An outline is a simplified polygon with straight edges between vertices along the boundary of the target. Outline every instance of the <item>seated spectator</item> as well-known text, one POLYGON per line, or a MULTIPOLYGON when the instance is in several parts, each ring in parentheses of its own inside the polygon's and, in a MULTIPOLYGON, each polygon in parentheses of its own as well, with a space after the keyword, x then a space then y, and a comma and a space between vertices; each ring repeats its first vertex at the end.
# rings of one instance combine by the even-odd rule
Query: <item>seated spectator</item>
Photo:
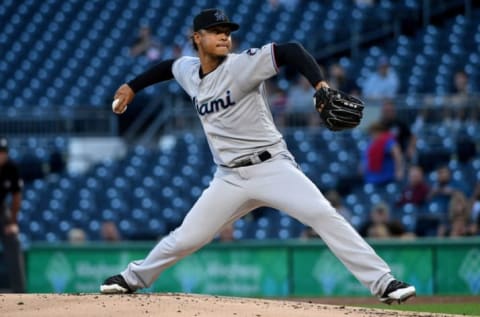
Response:
POLYGON ((418 214, 416 222, 416 234, 419 236, 438 236, 440 231, 445 229, 440 230, 441 226, 446 224, 448 221, 448 211, 451 197, 456 190, 451 179, 450 169, 446 166, 442 166, 436 170, 435 181, 432 185, 426 202, 429 203, 429 208, 435 206, 436 208, 424 213, 418 214))
POLYGON ((396 181, 400 181, 403 177, 403 161, 400 147, 399 146, 394 137, 382 123, 373 123, 369 129, 371 140, 364 154, 364 182, 376 185, 382 185, 396 181))
POLYGON ((467 121, 472 122, 476 122, 478 118, 478 112, 479 108, 476 103, 476 99, 472 98, 473 89, 467 73, 462 70, 458 70, 454 75, 452 79, 452 87, 449 95, 443 98, 442 111, 439 111, 437 105, 439 96, 433 95, 427 95, 424 97, 423 106, 415 124, 417 127, 422 127, 424 123, 441 122, 446 126, 455 129, 461 128, 463 122, 467 121))
POLYGON ((121 237, 118 229, 115 223, 111 221, 107 221, 103 223, 102 222, 101 231, 101 237, 103 241, 112 242, 116 242, 121 240, 121 237))
POLYGON ((480 234, 480 183, 477 183, 471 200, 471 224, 471 230, 472 234, 480 234))
POLYGON ((419 215, 417 218, 417 224, 416 231, 418 236, 450 235, 451 226, 447 226, 448 223, 453 224, 456 234, 461 231, 461 224, 463 223, 468 226, 460 217, 456 217, 453 220, 451 215, 455 214, 453 205, 463 205, 460 195, 466 195, 462 185, 457 183, 452 180, 450 170, 448 166, 441 166, 436 170, 435 181, 432 185, 428 197, 428 201, 431 207, 435 206, 436 209, 431 210, 427 213, 419 215), (452 200, 454 196, 456 200, 452 200))
POLYGON ((429 189, 428 185, 425 180, 422 168, 418 166, 410 166, 408 174, 408 183, 402 190, 401 195, 397 203, 398 206, 402 206, 406 204, 413 204, 417 206, 423 206, 426 202, 428 197, 429 189))
POLYGON ((468 236, 472 234, 471 230, 472 228, 470 225, 470 211, 468 201, 466 197, 462 192, 458 191, 454 191, 451 198, 448 209, 448 222, 440 224, 438 231, 438 236, 446 236, 453 237, 468 236))
POLYGON ((162 52, 162 47, 161 43, 155 40, 151 34, 151 30, 148 26, 144 26, 139 29, 139 34, 131 48, 130 51, 131 56, 136 57, 141 55, 145 55, 150 61, 154 61, 160 59, 162 52))
POLYGON ((289 114, 289 124, 295 126, 307 126, 305 125, 313 126, 318 125, 319 117, 313 104, 313 100, 314 90, 306 78, 302 76, 299 76, 297 81, 292 85, 288 91, 287 102, 287 107, 289 114))
POLYGON ((397 221, 392 221, 390 218, 390 210, 388 206, 384 203, 379 203, 373 207, 370 213, 370 219, 363 225, 359 231, 360 235, 364 237, 375 238, 380 238, 401 237, 407 234, 405 229, 402 224, 397 221))
POLYGON ((456 237, 469 236, 471 235, 470 231, 470 227, 468 222, 467 219, 463 218, 455 218, 451 220, 451 222, 450 227, 448 232, 444 235, 439 235, 441 236, 456 237))
POLYGON ((339 64, 332 64, 329 69, 329 80, 328 80, 330 87, 334 88, 355 96, 360 96, 360 90, 354 81, 348 78, 343 67, 339 64))
POLYGON ((362 95, 366 98, 377 99, 394 98, 399 90, 399 81, 397 76, 395 72, 390 68, 389 63, 387 57, 380 57, 378 64, 377 72, 372 73, 365 81, 362 87, 362 95))
POLYGON ((397 117, 396 107, 393 101, 389 99, 384 101, 382 106, 381 113, 380 122, 385 125, 394 136, 400 147, 405 158, 409 161, 414 160, 416 152, 416 139, 415 135, 411 131, 409 125, 397 117))
MULTIPOLYGON (((429 212, 420 214, 417 218, 416 234, 420 236, 434 236, 439 234, 439 229, 443 225, 447 224, 449 220, 449 212, 452 198, 455 193, 458 192, 464 193, 463 186, 451 179, 451 172, 448 166, 441 166, 436 170, 435 181, 432 185, 428 197, 427 202, 429 203, 429 207, 435 207, 435 209, 428 210, 429 212)), ((440 230, 447 231, 445 228, 440 230)))
POLYGON ((437 169, 436 174, 436 180, 432 186, 428 197, 429 201, 434 201, 440 204, 443 211, 446 212, 451 198, 455 191, 463 189, 462 187, 451 179, 451 172, 448 166, 442 166, 437 169))
MULTIPOLYGON (((460 70, 455 73, 453 80, 454 87, 452 92, 455 97, 467 97, 471 94, 472 90, 469 81, 468 75, 462 70, 460 70)), ((462 100, 458 100, 461 102, 458 104, 463 104, 462 100)), ((455 100, 452 101, 455 103, 455 100)))
POLYGON ((79 228, 72 228, 68 233, 68 242, 76 245, 83 244, 87 241, 87 237, 85 232, 83 229, 79 228))
POLYGON ((450 98, 447 101, 445 107, 445 116, 444 120, 446 124, 452 125, 453 127, 457 127, 468 118, 467 115, 467 109, 469 105, 470 100, 471 92, 468 75, 462 70, 455 73, 453 79, 453 87, 450 98))

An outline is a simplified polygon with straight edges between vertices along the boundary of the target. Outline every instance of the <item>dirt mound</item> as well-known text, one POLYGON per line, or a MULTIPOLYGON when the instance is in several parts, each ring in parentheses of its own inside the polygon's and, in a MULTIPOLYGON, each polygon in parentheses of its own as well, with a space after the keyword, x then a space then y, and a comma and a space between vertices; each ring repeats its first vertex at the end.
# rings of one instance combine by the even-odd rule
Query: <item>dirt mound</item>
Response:
POLYGON ((327 305, 295 301, 254 299, 199 295, 167 293, 163 294, 109 295, 83 294, 6 294, 0 295, 0 308, 1 316, 36 316, 62 317, 91 316, 113 316, 117 317, 130 316, 195 317, 199 316, 218 317, 241 317, 245 316, 252 317, 331 317, 346 316, 350 317, 385 316, 423 316, 438 317, 447 315, 411 313, 350 307, 335 305, 327 305))

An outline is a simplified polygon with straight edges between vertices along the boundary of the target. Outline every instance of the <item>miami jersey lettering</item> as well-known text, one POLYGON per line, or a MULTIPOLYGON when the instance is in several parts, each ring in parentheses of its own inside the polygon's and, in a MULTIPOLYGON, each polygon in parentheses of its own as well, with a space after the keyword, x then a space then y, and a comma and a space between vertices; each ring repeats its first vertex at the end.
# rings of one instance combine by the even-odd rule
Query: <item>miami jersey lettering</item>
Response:
POLYGON ((229 54, 223 62, 213 71, 201 78, 199 74, 200 60, 194 57, 182 57, 175 61, 172 68, 172 73, 177 81, 192 99, 195 109, 198 114, 204 129, 215 163, 222 165, 229 165, 234 160, 263 148, 278 144, 278 151, 286 150, 286 146, 280 133, 275 126, 266 95, 264 84, 265 80, 277 74, 277 70, 273 55, 273 44, 269 44, 257 49, 250 49, 238 54, 229 54))
POLYGON ((202 116, 210 113, 217 112, 222 109, 226 109, 231 106, 233 106, 237 103, 231 100, 231 94, 230 90, 227 90, 225 98, 220 98, 212 100, 203 104, 199 105, 196 97, 193 97, 193 103, 195 106, 199 115, 202 116))

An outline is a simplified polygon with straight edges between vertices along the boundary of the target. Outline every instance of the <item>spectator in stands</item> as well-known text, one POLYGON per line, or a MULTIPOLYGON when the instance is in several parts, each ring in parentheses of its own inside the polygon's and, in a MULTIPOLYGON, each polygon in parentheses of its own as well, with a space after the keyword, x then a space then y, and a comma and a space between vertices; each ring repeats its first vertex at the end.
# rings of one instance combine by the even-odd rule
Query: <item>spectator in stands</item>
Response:
POLYGON ((26 291, 25 284, 24 261, 19 239, 19 228, 17 218, 21 206, 23 182, 20 176, 17 166, 9 157, 7 140, 0 137, 0 238, 2 242, 4 259, 6 265, 12 291, 16 293, 22 293, 26 291), (7 198, 10 194, 11 200, 10 206, 7 206, 7 198))
POLYGON ((391 69, 387 57, 381 57, 378 62, 377 72, 371 73, 369 77, 364 81, 362 89, 362 93, 365 98, 377 99, 394 98, 398 92, 399 86, 399 81, 395 71, 391 69))
POLYGON ((136 57, 142 55, 146 56, 150 61, 158 60, 161 56, 163 49, 161 43, 154 39, 151 34, 151 30, 148 26, 144 26, 139 29, 139 34, 131 48, 130 51, 131 56, 136 57))
POLYGON ((403 160, 400 147, 396 141, 394 135, 389 132, 385 125, 379 122, 372 124, 369 129, 371 140, 364 154, 364 164, 363 168, 364 174, 364 182, 376 185, 383 185, 391 182, 403 180, 403 160))
POLYGON ((453 237, 472 236, 471 231, 470 233, 471 228, 470 224, 466 218, 460 217, 451 220, 450 228, 449 230, 444 236, 453 237))
POLYGON ((461 190, 461 186, 452 181, 451 176, 451 172, 448 166, 442 166, 437 169, 436 174, 436 180, 432 186, 429 196, 429 201, 434 201, 440 204, 440 207, 442 211, 446 212, 452 196, 456 190, 461 190))
POLYGON ((444 124, 445 124, 454 128, 459 128, 462 122, 467 121, 469 115, 468 110, 470 100, 470 96, 471 92, 468 77, 468 76, 463 70, 455 72, 453 79, 453 88, 450 93, 452 93, 450 97, 446 99, 444 111, 444 124))
POLYGON ((408 184, 402 189, 401 195, 397 203, 398 206, 402 206, 406 204, 413 204, 417 206, 423 206, 426 202, 428 198, 429 188, 424 178, 423 169, 419 166, 410 166, 408 174, 408 184))
POLYGON ((297 81, 292 85, 288 91, 287 102, 287 107, 289 120, 289 125, 298 126, 318 126, 319 121, 319 117, 313 105, 312 97, 315 92, 306 78, 302 76, 299 76, 297 81))
POLYGON ((453 237, 468 236, 472 234, 471 230, 472 228, 470 225, 470 210, 467 198, 462 192, 458 191, 454 191, 451 198, 448 209, 448 223, 442 223, 439 227, 438 232, 438 236, 446 236, 453 237))
POLYGON ((414 160, 416 153, 416 139, 415 135, 411 131, 409 125, 405 123, 405 122, 398 118, 395 104, 390 98, 384 101, 382 106, 381 113, 380 122, 385 125, 394 136, 400 147, 402 151, 403 155, 406 160, 410 161, 414 160))
POLYGON ((370 219, 364 224, 360 230, 360 234, 365 237, 381 238, 385 238, 390 237, 390 233, 388 229, 388 224, 390 215, 390 211, 388 207, 385 203, 380 203, 375 205, 370 212, 370 219))
POLYGON ((471 94, 472 90, 470 85, 468 75, 463 71, 459 71, 455 73, 453 81, 454 81, 454 88, 452 92, 453 98, 451 101, 453 105, 458 106, 465 106, 468 102, 468 98, 471 94))
POLYGON ((477 183, 473 194, 471 200, 471 230, 472 234, 480 234, 480 183, 477 183))
POLYGON ((427 236, 444 235, 441 231, 445 232, 445 229, 439 229, 445 227, 449 220, 449 208, 451 199, 454 193, 460 189, 460 185, 452 181, 451 176, 451 172, 448 166, 442 166, 436 169, 435 180, 431 187, 427 201, 429 205, 429 212, 418 214, 417 219, 416 232, 418 236, 427 236))
POLYGON ((382 202, 375 205, 372 209, 370 213, 370 219, 363 225, 359 231, 360 234, 365 237, 376 238, 402 237, 410 235, 406 231, 403 225, 397 221, 392 221, 390 218, 390 209, 388 205, 382 202))
POLYGON ((79 245, 84 243, 87 241, 87 237, 85 232, 83 229, 79 228, 73 228, 69 230, 68 235, 68 241, 70 244, 79 245))
POLYGON ((329 68, 329 79, 330 87, 337 89, 356 96, 360 96, 360 90, 354 81, 347 77, 345 70, 340 64, 334 63, 329 68))
POLYGON ((461 70, 455 73, 454 78, 454 88, 453 93, 455 94, 466 95, 470 95, 472 91, 472 89, 470 85, 468 76, 465 71, 461 70))
POLYGON ((122 239, 118 229, 115 223, 111 221, 107 221, 103 223, 102 222, 101 231, 101 237, 103 241, 111 242, 115 242, 123 240, 122 239))

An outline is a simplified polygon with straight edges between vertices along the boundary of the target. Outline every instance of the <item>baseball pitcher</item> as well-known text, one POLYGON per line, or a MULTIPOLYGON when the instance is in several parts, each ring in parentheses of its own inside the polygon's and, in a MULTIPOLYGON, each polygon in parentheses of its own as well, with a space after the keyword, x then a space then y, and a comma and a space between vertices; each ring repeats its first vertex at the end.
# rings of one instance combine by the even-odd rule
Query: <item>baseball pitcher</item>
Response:
POLYGON ((131 262, 124 271, 105 280, 99 290, 105 294, 128 293, 150 286, 165 269, 210 242, 223 228, 257 207, 268 206, 284 211, 315 230, 332 251, 359 281, 383 302, 390 304, 395 301, 402 302, 415 295, 415 288, 394 278, 389 267, 333 207, 324 197, 320 191, 300 170, 273 121, 266 95, 264 81, 276 75, 281 67, 288 65, 295 67, 316 89, 314 102, 326 127, 335 131, 352 128, 358 125, 362 116, 363 102, 338 91, 329 88, 316 61, 302 46, 296 43, 277 44, 271 43, 259 48, 251 48, 239 54, 231 53, 231 32, 238 30, 239 25, 230 21, 223 11, 216 9, 202 10, 194 19, 192 41, 199 57, 184 56, 174 60, 165 60, 119 88, 116 93, 113 109, 116 114, 123 113, 138 91, 156 83, 175 79, 191 98, 193 107, 200 119, 217 168, 214 178, 188 213, 180 226, 159 242, 143 260, 131 262))

